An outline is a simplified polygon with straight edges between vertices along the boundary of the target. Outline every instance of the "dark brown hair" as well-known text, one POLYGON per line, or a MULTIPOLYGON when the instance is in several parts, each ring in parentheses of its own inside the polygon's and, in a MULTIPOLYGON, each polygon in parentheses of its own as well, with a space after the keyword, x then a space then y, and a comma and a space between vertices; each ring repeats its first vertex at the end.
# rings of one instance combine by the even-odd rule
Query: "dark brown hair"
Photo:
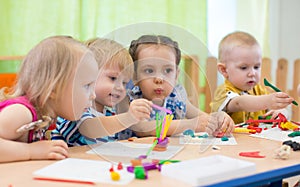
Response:
POLYGON ((176 65, 178 66, 180 62, 181 58, 181 52, 180 50, 177 42, 166 36, 160 35, 144 35, 135 40, 134 39, 131 43, 129 50, 129 52, 133 60, 135 65, 135 70, 137 65, 138 64, 136 64, 139 51, 140 51, 139 46, 143 44, 165 45, 171 47, 169 48, 174 49, 176 60, 176 65))

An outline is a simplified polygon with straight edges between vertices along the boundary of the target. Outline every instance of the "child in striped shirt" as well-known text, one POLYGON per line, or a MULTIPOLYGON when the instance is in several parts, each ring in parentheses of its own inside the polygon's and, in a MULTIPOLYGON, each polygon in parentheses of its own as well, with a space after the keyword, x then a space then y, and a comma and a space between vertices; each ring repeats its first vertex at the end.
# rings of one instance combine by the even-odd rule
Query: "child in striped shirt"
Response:
POLYGON ((120 115, 114 115, 118 112, 114 106, 126 97, 126 84, 132 79, 133 73, 133 62, 131 57, 127 50, 121 45, 113 40, 107 39, 96 38, 86 42, 86 44, 94 54, 96 60, 99 66, 99 73, 95 88, 96 98, 94 103, 94 107, 90 107, 82 116, 80 120, 76 121, 70 121, 59 117, 57 121, 56 129, 51 132, 52 140, 62 139, 67 142, 69 146, 77 146, 125 139, 135 135, 128 127, 139 118, 147 118, 150 112, 151 108, 150 102, 142 99, 132 104, 130 110, 120 115), (131 117, 127 117, 123 121, 119 118, 127 114, 133 115, 131 117), (107 119, 112 121, 114 117, 117 122, 110 122, 106 123, 107 119))

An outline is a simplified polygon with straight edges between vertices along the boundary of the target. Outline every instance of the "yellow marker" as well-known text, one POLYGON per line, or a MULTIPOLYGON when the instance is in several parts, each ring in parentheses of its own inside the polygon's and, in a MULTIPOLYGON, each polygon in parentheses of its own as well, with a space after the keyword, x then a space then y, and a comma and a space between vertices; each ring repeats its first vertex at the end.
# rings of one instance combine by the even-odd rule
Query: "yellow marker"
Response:
POLYGON ((235 127, 234 132, 239 133, 256 133, 256 130, 252 129, 242 128, 236 128, 235 127))

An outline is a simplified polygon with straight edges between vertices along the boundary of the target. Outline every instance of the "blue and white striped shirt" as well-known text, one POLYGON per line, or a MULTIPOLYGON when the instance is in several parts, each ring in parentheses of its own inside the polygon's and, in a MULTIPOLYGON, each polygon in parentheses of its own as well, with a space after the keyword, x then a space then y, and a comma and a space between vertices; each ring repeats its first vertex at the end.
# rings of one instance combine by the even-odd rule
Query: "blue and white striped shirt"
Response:
POLYGON ((105 116, 110 116, 115 114, 115 113, 111 108, 105 107, 104 112, 104 113, 101 113, 92 108, 89 108, 88 111, 83 114, 80 120, 76 121, 70 121, 60 117, 57 118, 56 129, 54 129, 51 133, 51 140, 64 140, 68 145, 69 146, 77 146, 88 145, 97 143, 102 142, 106 142, 124 139, 128 139, 130 137, 134 136, 134 134, 130 129, 126 129, 111 136, 102 137, 94 139, 89 138, 84 136, 79 132, 79 128, 80 126, 85 120, 90 119, 95 117, 104 116, 105 112, 105 116))

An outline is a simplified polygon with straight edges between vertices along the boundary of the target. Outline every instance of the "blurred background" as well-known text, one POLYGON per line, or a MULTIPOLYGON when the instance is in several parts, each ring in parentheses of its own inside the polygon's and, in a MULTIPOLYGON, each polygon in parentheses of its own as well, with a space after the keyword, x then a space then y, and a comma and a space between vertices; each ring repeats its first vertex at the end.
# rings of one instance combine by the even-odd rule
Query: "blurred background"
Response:
MULTIPOLYGON (((300 0, 294 0, 138 0, 37 0, 0 0, 0 56, 25 56, 31 48, 44 38, 54 35, 69 35, 81 41, 96 37, 107 37, 115 39, 128 48, 130 41, 149 31, 147 34, 163 34, 171 36, 174 40, 178 41, 183 50, 184 54, 198 56, 200 65, 205 63, 202 60, 209 56, 217 57, 218 45, 221 39, 229 33, 238 30, 249 32, 258 40, 263 50, 263 56, 271 59, 275 62, 280 58, 286 58, 289 64, 288 69, 288 88, 292 89, 293 65, 294 61, 300 57, 299 51, 300 47, 300 24, 296 21, 300 16, 300 0)), ((0 73, 13 73, 18 71, 20 60, 0 60, 0 73)), ((271 73, 274 81, 277 63, 273 63, 271 73)), ((218 83, 223 82, 222 78, 218 77, 218 83)))

